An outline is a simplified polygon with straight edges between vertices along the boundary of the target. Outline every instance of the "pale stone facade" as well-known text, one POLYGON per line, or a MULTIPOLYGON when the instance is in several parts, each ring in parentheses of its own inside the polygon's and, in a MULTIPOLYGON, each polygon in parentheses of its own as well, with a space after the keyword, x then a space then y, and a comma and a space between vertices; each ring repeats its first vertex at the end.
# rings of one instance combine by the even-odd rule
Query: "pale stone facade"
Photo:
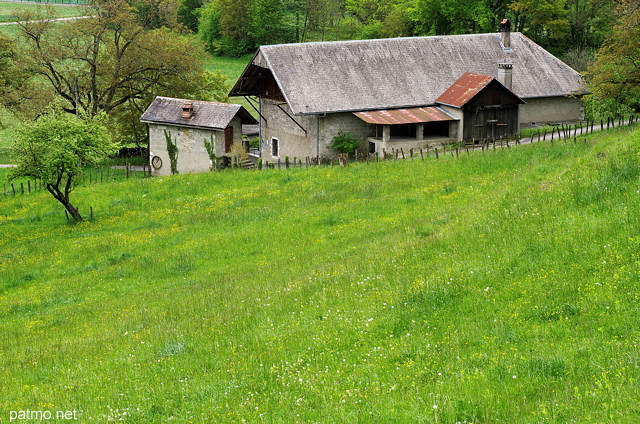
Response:
POLYGON ((295 157, 303 161, 308 157, 336 157, 339 152, 331 148, 332 139, 341 131, 361 139, 363 143, 372 130, 366 123, 350 112, 321 115, 310 115, 294 116, 286 104, 266 99, 261 99, 261 114, 267 119, 262 121, 261 148, 261 157, 265 160, 272 163, 279 161, 283 162, 287 156, 292 162, 295 157), (275 104, 279 104, 283 111, 275 104))
MULTIPOLYGON (((166 131, 170 134, 171 140, 178 147, 177 169, 179 173, 192 173, 205 172, 211 169, 212 164, 205 146, 204 141, 214 139, 215 153, 218 158, 225 156, 225 130, 202 129, 160 124, 149 124, 149 152, 152 163, 152 175, 157 176, 171 175, 171 164, 167 148, 166 131), (153 159, 156 155, 161 161, 161 167, 153 166, 153 159)), ((236 116, 228 126, 233 127, 233 141, 232 152, 239 152, 242 148, 242 126, 240 118, 236 116)))
POLYGON ((523 127, 534 125, 546 125, 547 123, 572 122, 583 118, 584 114, 584 105, 581 97, 568 97, 550 97, 528 98, 524 99, 525 104, 520 106, 520 122, 523 127))

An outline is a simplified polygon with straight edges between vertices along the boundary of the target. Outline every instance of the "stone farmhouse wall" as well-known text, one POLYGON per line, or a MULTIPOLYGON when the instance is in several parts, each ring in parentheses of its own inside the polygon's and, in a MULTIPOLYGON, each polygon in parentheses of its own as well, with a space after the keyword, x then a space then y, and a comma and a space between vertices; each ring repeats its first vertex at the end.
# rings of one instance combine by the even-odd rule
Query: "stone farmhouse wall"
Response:
POLYGON ((548 123, 565 122, 570 122, 583 119, 584 113, 584 107, 583 102, 580 98, 574 97, 542 97, 538 98, 528 98, 523 100, 527 103, 520 106, 520 122, 523 127, 534 125, 544 125, 548 123))
POLYGON ((270 162, 284 161, 286 155, 293 161, 294 157, 303 160, 307 157, 337 157, 338 152, 330 147, 333 138, 341 131, 352 135, 360 139, 364 142, 371 131, 370 126, 350 112, 321 115, 294 116, 286 104, 262 98, 262 107, 261 112, 267 121, 262 120, 262 130, 261 151, 263 159, 270 162), (274 156, 273 139, 278 139, 278 155, 274 156), (301 125, 299 126, 276 105, 278 104, 301 125), (300 126, 304 128, 306 132, 300 126))
MULTIPOLYGON (((177 167, 179 173, 194 173, 210 171, 211 163, 208 153, 204 144, 204 140, 214 139, 216 156, 220 157, 231 154, 225 154, 225 135, 224 130, 210 130, 167 125, 149 124, 149 150, 150 160, 155 156, 160 156, 163 165, 158 169, 152 168, 152 175, 157 176, 171 175, 171 167, 164 130, 168 131, 171 135, 171 139, 178 146, 178 156, 177 167)), ((242 127, 240 118, 235 117, 229 126, 233 126, 233 150, 239 152, 242 147, 242 127)))

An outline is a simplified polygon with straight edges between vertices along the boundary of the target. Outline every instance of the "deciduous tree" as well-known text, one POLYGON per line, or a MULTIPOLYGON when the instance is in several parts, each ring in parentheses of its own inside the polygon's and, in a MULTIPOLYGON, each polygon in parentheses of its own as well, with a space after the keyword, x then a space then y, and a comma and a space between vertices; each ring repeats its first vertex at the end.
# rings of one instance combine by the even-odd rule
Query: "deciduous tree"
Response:
POLYGON ((19 166, 11 170, 10 179, 25 177, 42 181, 45 187, 65 208, 76 221, 84 220, 77 208, 70 201, 70 194, 83 176, 83 167, 94 165, 98 161, 116 150, 116 144, 112 142, 107 131, 99 117, 78 118, 64 113, 49 113, 22 127, 18 132, 12 150, 19 166))
POLYGON ((597 53, 595 62, 590 68, 587 76, 594 96, 601 99, 614 99, 618 102, 637 110, 640 109, 640 57, 638 53, 640 49, 640 0, 625 0, 616 8, 615 15, 617 20, 612 32, 601 49, 597 53))
MULTIPOLYGON (((28 116, 37 116, 45 105, 57 101, 67 113, 75 114, 83 111, 92 116, 104 111, 112 118, 122 117, 121 109, 143 110, 157 94, 210 100, 216 84, 225 83, 223 78, 215 77, 204 71, 205 52, 196 39, 179 34, 170 28, 177 26, 174 0, 93 0, 88 11, 93 17, 65 22, 52 22, 51 9, 46 9, 45 16, 21 15, 20 22, 22 48, 16 65, 21 74, 29 78, 4 98, 6 104, 28 116)), ((119 123, 115 128, 127 128, 119 123)))

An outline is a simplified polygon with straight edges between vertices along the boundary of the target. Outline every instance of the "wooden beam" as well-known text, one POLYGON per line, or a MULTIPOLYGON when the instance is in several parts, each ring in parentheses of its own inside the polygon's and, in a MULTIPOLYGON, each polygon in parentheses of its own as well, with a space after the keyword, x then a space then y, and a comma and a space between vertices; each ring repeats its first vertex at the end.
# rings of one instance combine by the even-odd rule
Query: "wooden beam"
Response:
POLYGON ((307 130, 300 124, 285 110, 281 107, 281 104, 276 104, 277 107, 284 113, 300 128, 304 131, 305 135, 308 135, 307 130))

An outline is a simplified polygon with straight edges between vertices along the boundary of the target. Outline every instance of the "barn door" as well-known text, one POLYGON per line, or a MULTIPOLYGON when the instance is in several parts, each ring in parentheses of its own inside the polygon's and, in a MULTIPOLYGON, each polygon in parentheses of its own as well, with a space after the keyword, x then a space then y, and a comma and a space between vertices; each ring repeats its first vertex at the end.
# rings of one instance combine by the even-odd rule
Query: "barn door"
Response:
POLYGON ((225 153, 231 153, 231 149, 233 144, 233 127, 229 127, 225 128, 225 153))

